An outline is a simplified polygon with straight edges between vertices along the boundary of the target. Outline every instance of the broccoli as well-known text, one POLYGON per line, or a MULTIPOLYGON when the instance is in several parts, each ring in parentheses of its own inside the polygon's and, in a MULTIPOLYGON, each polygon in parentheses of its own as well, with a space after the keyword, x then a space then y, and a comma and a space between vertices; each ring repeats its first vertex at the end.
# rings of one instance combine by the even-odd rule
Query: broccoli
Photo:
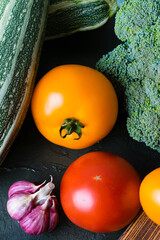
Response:
POLYGON ((148 146, 160 152, 160 0, 127 0, 122 3, 120 8, 116 15, 115 24, 115 32, 118 38, 123 42, 112 51, 108 53, 99 60, 96 65, 97 69, 108 77, 114 85, 118 95, 124 102, 124 95, 125 97, 125 102, 124 106, 127 111, 127 127, 129 135, 134 139, 140 142, 144 142, 148 146))
POLYGON ((143 29, 148 27, 149 28, 154 25, 155 25, 160 15, 160 5, 159 0, 127 0, 122 3, 120 8, 116 17, 115 30, 115 32, 117 36, 120 40, 125 41, 131 42, 134 36, 138 34, 143 29))

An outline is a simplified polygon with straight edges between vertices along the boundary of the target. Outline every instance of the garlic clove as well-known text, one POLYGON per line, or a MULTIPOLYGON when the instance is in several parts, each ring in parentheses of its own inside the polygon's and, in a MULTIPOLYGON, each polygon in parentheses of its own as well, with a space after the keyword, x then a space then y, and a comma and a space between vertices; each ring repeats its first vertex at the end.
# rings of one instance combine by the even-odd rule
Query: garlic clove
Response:
POLYGON ((53 178, 51 175, 51 181, 47 183, 43 182, 43 183, 37 186, 33 183, 26 181, 19 181, 15 183, 10 187, 8 195, 10 196, 7 202, 7 210, 10 216, 15 219, 19 221, 21 228, 27 233, 31 235, 39 235, 45 231, 49 231, 53 230, 56 226, 58 221, 58 215, 56 207, 57 205, 57 198, 53 195, 53 190, 55 186, 53 182, 53 178))
POLYGON ((7 204, 7 210, 10 216, 14 219, 19 221, 20 220, 24 217, 32 210, 33 206, 33 202, 32 195, 28 194, 18 193, 13 195, 8 199, 7 204))
POLYGON ((46 231, 47 231, 49 220, 49 213, 47 207, 48 209, 48 201, 46 201, 43 205, 39 205, 33 209, 30 213, 19 222, 21 227, 27 234, 34 235, 39 235, 46 231))
POLYGON ((59 220, 59 216, 56 207, 57 209, 57 201, 55 197, 51 197, 51 203, 52 201, 51 205, 52 204, 50 208, 49 209, 49 225, 47 231, 49 232, 53 230, 57 225, 59 220))
POLYGON ((48 196, 50 196, 52 192, 55 187, 55 186, 52 181, 53 180, 52 177, 50 182, 49 182, 39 189, 39 192, 38 190, 35 194, 34 192, 35 198, 35 204, 38 205, 38 204, 42 205, 48 198, 48 196))
POLYGON ((25 181, 18 181, 11 185, 8 192, 8 197, 12 196, 13 194, 22 192, 25 193, 34 193, 46 183, 44 181, 43 183, 39 185, 35 185, 34 183, 24 180, 25 181))

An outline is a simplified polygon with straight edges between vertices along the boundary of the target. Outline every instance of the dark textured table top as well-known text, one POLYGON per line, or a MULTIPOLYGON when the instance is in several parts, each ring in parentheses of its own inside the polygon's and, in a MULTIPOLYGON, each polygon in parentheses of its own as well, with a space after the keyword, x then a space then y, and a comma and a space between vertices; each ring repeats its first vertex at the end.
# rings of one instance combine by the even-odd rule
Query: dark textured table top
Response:
MULTIPOLYGON (((55 194, 59 201, 59 188, 61 179, 67 167, 76 159, 80 156, 88 152, 100 150, 114 153, 128 160, 138 171, 142 178, 153 169, 160 166, 160 156, 158 152, 154 151, 147 147, 142 143, 138 143, 129 137, 126 129, 125 120, 125 116, 119 115, 116 125, 108 136, 93 146, 80 150, 71 150, 53 144, 46 140, 38 131, 32 119, 30 108, 29 109, 26 118, 22 127, 4 162, 0 168, 0 228, 0 240, 27 240, 31 239, 38 240, 56 239, 61 240, 76 240, 80 239, 87 240, 104 240, 102 239, 114 240, 118 239, 125 229, 113 233, 101 234, 89 232, 78 227, 71 223, 64 214, 61 208, 59 209, 60 219, 58 227, 52 233, 45 233, 39 236, 31 236, 24 233, 17 222, 10 218, 6 210, 7 194, 10 185, 16 181, 21 180, 25 180, 42 182, 46 179, 50 179, 49 175, 53 174, 56 187, 55 194)), ((37 81, 49 70, 56 66, 64 64, 80 64, 92 67, 94 68, 96 63, 102 55, 113 49, 119 42, 114 33, 114 18, 112 18, 102 27, 98 29, 86 32, 77 33, 71 36, 46 42, 43 45, 39 68, 36 81, 37 81)))

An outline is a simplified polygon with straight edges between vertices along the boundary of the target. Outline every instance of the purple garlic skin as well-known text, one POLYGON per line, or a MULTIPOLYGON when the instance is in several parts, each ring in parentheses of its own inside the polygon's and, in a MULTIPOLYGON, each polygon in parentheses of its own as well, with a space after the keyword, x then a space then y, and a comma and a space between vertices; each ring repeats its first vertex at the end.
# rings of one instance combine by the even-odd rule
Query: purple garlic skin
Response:
POLYGON ((46 231, 52 231, 57 225, 59 217, 57 210, 57 199, 52 193, 55 186, 53 183, 53 179, 51 176, 51 181, 46 184, 44 182, 38 186, 31 182, 27 181, 19 181, 13 184, 9 189, 8 194, 9 198, 7 202, 7 210, 10 216, 18 221, 21 227, 27 234, 34 235, 39 235, 46 231))
POLYGON ((45 202, 44 204, 36 207, 24 218, 19 222, 21 227, 27 234, 34 235, 39 235, 46 231, 47 231, 49 219, 49 215, 47 210, 47 206, 45 207, 44 208, 45 202))
POLYGON ((14 219, 18 221, 20 220, 28 214, 32 209, 34 204, 32 199, 31 195, 27 194, 19 193, 12 195, 7 202, 7 210, 11 217, 14 219))
POLYGON ((9 189, 8 193, 8 197, 9 197, 14 194, 17 193, 23 192, 24 193, 33 193, 37 191, 45 182, 39 185, 38 186, 31 182, 27 181, 23 180, 25 181, 18 181, 11 185, 11 187, 9 189))
POLYGON ((53 195, 50 200, 51 202, 51 207, 49 209, 49 226, 47 231, 50 232, 55 228, 59 220, 59 216, 56 210, 57 200, 53 195))

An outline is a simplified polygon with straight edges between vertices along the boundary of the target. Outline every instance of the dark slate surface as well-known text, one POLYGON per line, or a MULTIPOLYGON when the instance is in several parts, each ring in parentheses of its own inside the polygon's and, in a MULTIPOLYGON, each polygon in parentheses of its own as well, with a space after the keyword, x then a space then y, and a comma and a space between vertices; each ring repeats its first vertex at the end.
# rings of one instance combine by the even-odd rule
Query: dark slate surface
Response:
MULTIPOLYGON (((93 146, 82 150, 71 150, 53 144, 48 141, 40 134, 36 128, 31 115, 30 108, 28 114, 20 131, 5 160, 0 169, 0 240, 46 240, 50 239, 59 240, 117 240, 125 229, 117 232, 105 234, 101 234, 89 232, 78 227, 71 223, 64 214, 59 204, 60 221, 57 229, 50 233, 45 233, 39 236, 31 236, 24 233, 17 222, 10 218, 6 210, 7 194, 10 185, 16 181, 21 180, 25 180, 42 182, 45 179, 50 180, 49 174, 53 174, 56 186, 55 193, 59 201, 59 188, 61 179, 67 167, 76 159, 80 156, 88 152, 100 150, 115 153, 128 160, 138 171, 142 178, 153 169, 160 166, 160 154, 147 147, 142 143, 139 143, 131 139, 128 135, 125 124, 125 116, 120 113, 117 122, 114 128, 108 136, 93 146)), ((114 48, 119 42, 114 33, 114 17, 102 27, 96 30, 76 34, 60 39, 44 42, 39 69, 37 76, 37 81, 48 71, 54 67, 59 65, 72 63, 86 65, 94 68, 95 64, 101 56, 114 48)))

